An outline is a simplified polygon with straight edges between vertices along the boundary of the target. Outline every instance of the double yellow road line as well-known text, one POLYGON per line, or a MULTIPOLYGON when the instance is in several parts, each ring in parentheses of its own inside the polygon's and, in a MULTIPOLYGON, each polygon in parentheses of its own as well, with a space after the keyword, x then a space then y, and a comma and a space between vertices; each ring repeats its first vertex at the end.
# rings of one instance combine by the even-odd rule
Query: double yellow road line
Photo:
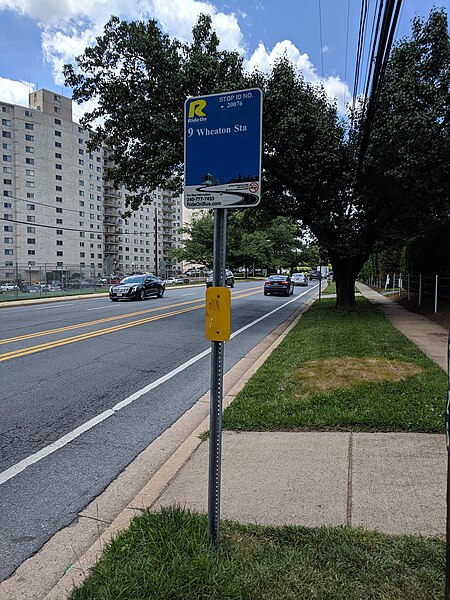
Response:
MULTIPOLYGON (((0 354, 0 362, 9 360, 20 357, 82 341, 134 327, 155 321, 204 308, 205 304, 204 300, 199 301, 198 299, 178 303, 166 306, 139 311, 67 326, 6 339, 0 340, 0 344, 6 344, 64 332, 136 316, 158 311, 176 308, 177 310, 166 312, 140 319, 73 336, 40 344, 33 346, 0 354)), ((241 292, 235 292, 232 299, 238 299, 253 295, 260 292, 260 287, 256 288, 251 288, 241 292)))

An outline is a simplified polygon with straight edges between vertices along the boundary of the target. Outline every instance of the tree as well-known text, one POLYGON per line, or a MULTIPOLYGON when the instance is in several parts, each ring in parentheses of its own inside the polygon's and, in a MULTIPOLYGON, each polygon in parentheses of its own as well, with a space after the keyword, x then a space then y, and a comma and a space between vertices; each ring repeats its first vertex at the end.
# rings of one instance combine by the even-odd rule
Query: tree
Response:
MULTIPOLYGON (((267 229, 252 231, 245 230, 242 225, 244 216, 242 212, 231 211, 227 226, 227 250, 226 263, 231 269, 236 269, 244 265, 250 265, 260 268, 275 269, 277 265, 288 269, 294 262, 295 250, 300 244, 297 236, 298 230, 295 224, 287 218, 279 217, 272 222, 267 229)), ((185 226, 183 230, 189 237, 183 241, 182 248, 173 250, 172 255, 178 259, 201 264, 208 268, 212 268, 213 260, 213 246, 214 224, 212 211, 198 211, 189 225, 185 226)))
MULTIPOLYGON (((356 277, 371 253, 400 243, 420 226, 421 233, 427 232, 436 221, 448 217, 449 99, 449 38, 446 14, 433 9, 427 22, 415 19, 411 39, 399 42, 393 51, 385 74, 365 159, 358 164, 358 135, 350 135, 338 118, 336 106, 327 99, 325 92, 307 84, 286 56, 277 62, 269 75, 244 73, 242 60, 237 53, 218 51, 218 37, 211 29, 211 18, 202 16, 193 31, 193 42, 188 46, 163 35, 153 20, 147 23, 123 23, 112 17, 94 48, 87 49, 77 60, 80 74, 69 66, 65 67, 66 83, 74 88, 74 100, 86 100, 99 97, 99 108, 86 115, 83 122, 90 125, 97 116, 106 120, 92 136, 92 147, 105 143, 113 149, 114 166, 105 173, 117 184, 124 183, 130 192, 131 209, 150 198, 145 190, 164 185, 179 189, 183 165, 183 123, 182 110, 186 96, 257 86, 264 91, 263 134, 263 195, 261 205, 241 220, 250 232, 256 233, 255 220, 263 231, 276 216, 284 216, 309 228, 332 262, 336 283, 338 307, 350 307, 355 304, 354 285, 356 277)), ((363 126, 365 114, 354 114, 354 134, 363 126)))
POLYGON ((88 48, 76 59, 77 69, 70 65, 64 65, 65 84, 73 88, 73 99, 80 102, 96 98, 99 106, 85 114, 81 122, 92 129, 90 148, 106 145, 112 150, 112 166, 105 171, 105 177, 117 186, 125 184, 128 191, 127 204, 134 211, 142 202, 151 203, 150 192, 159 186, 180 191, 183 167, 183 108, 186 97, 206 94, 225 89, 245 87, 242 60, 237 52, 219 51, 219 41, 211 26, 211 18, 202 14, 193 30, 193 43, 184 44, 162 33, 154 19, 144 22, 124 22, 113 15, 105 26, 103 36, 97 38, 96 45, 88 48))

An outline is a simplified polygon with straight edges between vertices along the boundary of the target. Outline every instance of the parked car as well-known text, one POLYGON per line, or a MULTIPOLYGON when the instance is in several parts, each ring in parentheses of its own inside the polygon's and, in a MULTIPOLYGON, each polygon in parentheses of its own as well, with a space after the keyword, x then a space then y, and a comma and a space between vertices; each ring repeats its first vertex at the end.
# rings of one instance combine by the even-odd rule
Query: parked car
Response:
POLYGON ((159 298, 163 297, 165 290, 165 282, 156 276, 148 275, 133 275, 123 278, 119 284, 111 286, 109 290, 109 296, 112 302, 124 299, 144 300, 150 296, 156 296, 159 298))
POLYGON ((20 291, 23 293, 40 293, 41 291, 41 287, 37 285, 32 285, 26 285, 22 287, 20 291))
MULTIPOLYGON (((225 268, 225 285, 229 287, 234 288, 235 284, 235 281, 233 273, 229 270, 225 268)), ((208 276, 207 280, 206 281, 206 287, 210 287, 213 286, 214 275, 212 271, 208 276)))
POLYGON ((294 284, 291 279, 288 275, 272 275, 267 278, 264 284, 264 295, 277 294, 282 294, 288 296, 293 294, 294 290, 294 284))
POLYGON ((19 289, 19 287, 13 283, 12 282, 8 282, 6 283, 5 283, 0 286, 0 290, 3 292, 8 291, 14 291, 19 289))
POLYGON ((308 286, 308 280, 307 276, 303 273, 294 273, 293 272, 292 279, 294 286, 308 286))
POLYGON ((165 280, 166 285, 178 285, 183 284, 190 281, 188 280, 190 279, 178 277, 171 277, 165 280))
POLYGON ((316 270, 311 270, 309 276, 310 280, 317 279, 317 280, 321 280, 322 278, 320 271, 316 270))

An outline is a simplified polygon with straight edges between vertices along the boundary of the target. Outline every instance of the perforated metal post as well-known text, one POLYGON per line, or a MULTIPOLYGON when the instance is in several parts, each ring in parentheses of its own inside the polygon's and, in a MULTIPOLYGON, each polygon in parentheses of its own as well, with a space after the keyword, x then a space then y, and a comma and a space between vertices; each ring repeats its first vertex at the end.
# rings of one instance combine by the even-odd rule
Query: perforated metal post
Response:
MULTIPOLYGON (((220 499, 221 475, 222 427, 223 374, 224 356, 224 342, 211 341, 211 375, 209 461, 208 499, 208 534, 212 543, 217 547, 220 542, 220 499)), ((226 236, 227 209, 214 209, 214 274, 213 285, 221 287, 225 286, 226 236)))
POLYGON ((446 512, 446 569, 445 592, 445 600, 450 600, 450 433, 449 429, 450 411, 450 331, 448 337, 448 388, 446 410, 446 416, 445 427, 447 451, 448 455, 447 460, 447 488, 446 505, 447 503, 446 512))

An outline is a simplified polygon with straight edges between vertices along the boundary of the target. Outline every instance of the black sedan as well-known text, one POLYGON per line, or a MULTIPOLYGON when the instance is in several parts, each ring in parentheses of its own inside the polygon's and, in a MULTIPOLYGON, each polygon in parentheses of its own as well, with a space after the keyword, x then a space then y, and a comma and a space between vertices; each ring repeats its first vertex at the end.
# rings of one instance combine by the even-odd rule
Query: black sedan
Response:
POLYGON ((144 300, 150 296, 156 296, 159 298, 163 297, 165 289, 164 281, 153 275, 133 275, 124 278, 120 283, 110 287, 109 294, 111 301, 115 302, 119 300, 129 300, 127 299, 144 300))
POLYGON ((264 284, 264 295, 276 294, 280 294, 288 296, 294 294, 294 284, 289 276, 285 275, 272 275, 267 278, 264 284))

